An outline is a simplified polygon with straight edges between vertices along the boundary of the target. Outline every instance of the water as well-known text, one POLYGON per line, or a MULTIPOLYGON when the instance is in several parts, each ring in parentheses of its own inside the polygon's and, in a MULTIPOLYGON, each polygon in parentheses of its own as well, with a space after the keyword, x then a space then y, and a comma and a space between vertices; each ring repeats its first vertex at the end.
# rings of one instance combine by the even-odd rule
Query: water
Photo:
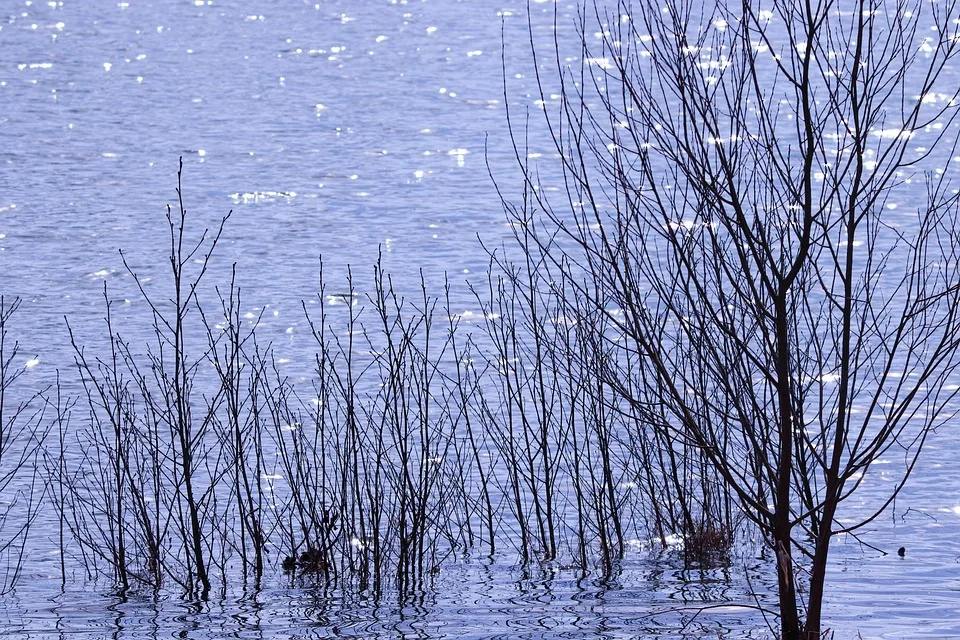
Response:
MULTIPOLYGON (((298 317, 299 302, 315 293, 320 255, 337 271, 348 262, 364 270, 380 246, 397 274, 418 269, 457 276, 486 267, 484 255, 476 250, 475 235, 502 223, 497 198, 485 168, 484 147, 489 135, 490 162, 503 173, 509 165, 502 115, 499 7, 391 3, 290 3, 282 9, 245 4, 180 5, 172 12, 163 4, 119 3, 106 9, 74 2, 54 7, 39 3, 19 6, 3 27, 4 67, 3 237, 6 294, 21 296, 53 318, 52 334, 61 333, 60 313, 95 304, 104 279, 126 294, 118 248, 126 248, 134 265, 156 264, 166 245, 161 239, 164 205, 173 200, 178 156, 185 156, 185 202, 205 226, 235 209, 220 260, 239 262, 250 299, 298 317)), ((519 48, 524 26, 519 18, 505 22, 519 48)))
MULTIPOLYGON (((451 278, 456 303, 466 310, 476 306, 458 283, 487 269, 478 234, 492 247, 510 237, 487 166, 507 191, 520 188, 504 118, 501 36, 506 44, 511 103, 520 111, 536 108, 528 66, 526 8, 523 2, 191 2, 64 2, 8 2, 0 19, 0 292, 25 299, 15 325, 24 361, 37 359, 25 378, 40 387, 71 362, 63 316, 90 342, 102 333, 102 295, 105 282, 133 331, 149 332, 149 317, 117 249, 121 248, 140 277, 159 277, 166 253, 164 206, 175 201, 177 158, 184 157, 184 202, 201 227, 234 210, 211 273, 220 279, 236 261, 249 313, 268 309, 263 322, 281 353, 296 362, 307 357, 301 302, 315 297, 321 256, 330 280, 342 279, 349 263, 365 278, 379 249, 402 289, 413 291, 421 268, 431 284, 451 278)), ((324 592, 277 577, 256 594, 229 593, 200 604, 166 596, 116 598, 103 587, 85 588, 78 574, 61 590, 54 520, 40 518, 21 588, 0 600, 3 637, 523 637, 763 637, 766 631, 751 591, 770 607, 769 562, 752 558, 704 575, 677 567, 676 558, 638 551, 628 554, 620 574, 606 581, 578 578, 559 568, 524 578, 507 553, 495 562, 450 562, 429 591, 401 602, 324 592)), ((960 469, 956 458, 957 436, 945 428, 934 440, 895 509, 869 526, 863 541, 890 553, 886 556, 848 536, 834 543, 825 618, 841 637, 948 637, 960 635, 960 469)), ((554 5, 532 3, 535 33, 549 34, 554 5)), ((560 3, 561 25, 576 9, 560 3)), ((535 137, 532 152, 549 150, 535 137)))
POLYGON ((489 566, 454 565, 439 578, 436 590, 405 601, 373 600, 362 595, 345 599, 342 594, 315 589, 267 589, 248 596, 198 604, 176 599, 133 598, 122 601, 72 594, 52 595, 40 603, 16 602, 24 617, 15 621, 22 632, 94 638, 115 630, 117 637, 187 637, 206 638, 267 637, 518 638, 593 638, 674 637, 683 630, 692 638, 709 631, 721 637, 764 637, 760 630, 751 627, 755 615, 745 607, 724 604, 706 618, 692 609, 682 611, 668 594, 683 584, 691 596, 711 593, 733 595, 729 587, 717 586, 726 580, 722 575, 699 576, 666 567, 667 563, 639 565, 616 581, 577 580, 561 571, 520 581, 502 569, 489 566))

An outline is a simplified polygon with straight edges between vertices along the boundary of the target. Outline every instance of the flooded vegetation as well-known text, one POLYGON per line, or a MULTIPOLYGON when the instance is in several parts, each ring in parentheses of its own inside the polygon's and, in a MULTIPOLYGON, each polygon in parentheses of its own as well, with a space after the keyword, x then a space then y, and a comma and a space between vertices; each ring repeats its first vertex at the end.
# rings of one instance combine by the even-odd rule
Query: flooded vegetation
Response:
MULTIPOLYGON (((956 634, 957 433, 960 351, 957 158, 957 8, 804 5, 709 7, 610 4, 501 8, 454 40, 461 63, 490 67, 489 37, 505 51, 484 76, 430 89, 429 106, 385 120, 406 87, 425 87, 432 55, 452 66, 455 48, 429 45, 454 15, 395 2, 380 15, 303 5, 281 23, 196 1, 176 43, 200 47, 188 30, 208 22, 229 25, 254 52, 268 33, 281 45, 268 84, 198 83, 189 104, 251 105, 264 98, 283 115, 293 94, 300 109, 287 125, 257 118, 258 137, 245 136, 243 112, 202 116, 224 139, 176 133, 180 170, 164 175, 166 214, 141 218, 114 208, 66 231, 39 218, 29 189, 0 209, 9 226, 2 255, 12 275, 0 297, 0 563, 6 628, 25 637, 568 637, 745 638, 898 637, 922 622, 931 638, 956 634), (471 124, 434 100, 494 121, 498 135, 481 151, 458 131, 471 124), (344 159, 308 164, 319 152, 300 147, 313 126, 344 159), (323 18, 343 38, 320 43, 301 28, 308 15, 323 18), (300 69, 336 77, 343 92, 319 96, 300 69), (368 73, 362 100, 350 103, 355 69, 368 73), (80 260, 58 245, 59 236, 89 248, 80 260), (421 138, 449 137, 422 150, 421 138), (392 140, 418 140, 395 152, 392 140)), ((155 51, 95 64, 96 71, 143 85, 172 68, 203 75, 216 66, 146 66, 155 51)), ((16 64, 21 81, 0 86, 37 109, 33 86, 67 61, 16 64)), ((150 10, 121 2, 104 32, 127 33, 124 18, 153 21, 150 10)), ((0 37, 33 38, 32 9, 10 17, 0 37)), ((47 37, 79 42, 51 2, 47 37)), ((250 59, 232 42, 216 52, 238 70, 250 59)), ((50 92, 55 102, 84 91, 72 80, 50 92)), ((137 28, 142 43, 178 29, 137 28)), ((125 187, 106 180, 97 203, 119 194, 125 187)), ((7 164, 26 167, 28 153, 18 146, 7 164)))
POLYGON ((494 260, 485 289, 476 291, 481 312, 473 318, 452 312, 448 297, 435 297, 424 287, 415 299, 400 296, 379 264, 373 269, 372 288, 364 297, 330 292, 322 281, 315 309, 305 309, 316 347, 314 376, 294 384, 257 332, 258 319, 243 319, 240 287, 232 280, 210 288, 203 281, 222 230, 190 233, 186 209, 170 210, 171 269, 141 292, 153 314, 154 339, 144 345, 125 341, 106 289, 104 350, 96 353, 72 333, 77 375, 85 395, 55 405, 58 446, 65 451, 77 445, 84 455, 67 454, 49 463, 62 530, 74 540, 85 575, 115 583, 121 590, 166 589, 203 599, 239 580, 255 587, 281 569, 292 578, 376 594, 418 592, 452 559, 510 554, 523 566, 554 566, 581 576, 611 574, 629 548, 673 548, 693 565, 726 564, 738 518, 733 504, 699 455, 651 429, 590 367, 603 365, 601 324, 561 319, 561 301, 527 287, 533 275, 494 260))

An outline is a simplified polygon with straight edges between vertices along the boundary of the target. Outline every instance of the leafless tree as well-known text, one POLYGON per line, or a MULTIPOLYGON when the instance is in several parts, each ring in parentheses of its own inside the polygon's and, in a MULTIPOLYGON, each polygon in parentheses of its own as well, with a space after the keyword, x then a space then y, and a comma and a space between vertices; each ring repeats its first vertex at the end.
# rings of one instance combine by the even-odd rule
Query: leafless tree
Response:
POLYGON ((945 75, 960 42, 955 2, 836 2, 828 0, 699 3, 667 0, 664 4, 616 2, 587 7, 578 19, 579 51, 568 52, 560 35, 544 45, 531 27, 531 43, 544 126, 559 158, 563 179, 558 200, 539 182, 547 167, 530 165, 526 146, 537 130, 517 123, 517 107, 510 105, 511 132, 526 181, 523 205, 507 204, 524 239, 574 291, 574 297, 605 313, 610 356, 598 371, 635 409, 640 429, 655 431, 706 460, 775 552, 782 638, 818 638, 829 548, 832 537, 864 527, 888 507, 905 484, 929 435, 956 414, 956 385, 947 384, 960 364, 960 275, 957 194, 948 181, 956 145, 957 84, 945 75), (874 463, 884 457, 900 462, 898 477, 884 492, 876 489, 874 463), (844 510, 848 499, 870 485, 871 512, 844 510))

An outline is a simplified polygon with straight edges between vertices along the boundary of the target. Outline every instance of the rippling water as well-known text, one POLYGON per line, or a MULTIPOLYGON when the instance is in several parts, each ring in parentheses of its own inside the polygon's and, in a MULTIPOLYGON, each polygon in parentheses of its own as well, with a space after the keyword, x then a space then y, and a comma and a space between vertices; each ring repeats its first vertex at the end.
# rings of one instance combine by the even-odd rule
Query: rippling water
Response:
POLYGON ((235 209, 220 256, 222 265, 237 260, 249 299, 271 306, 292 323, 299 320, 299 301, 315 294, 320 255, 338 276, 348 262, 365 271, 380 246, 398 275, 422 267, 433 277, 446 271, 456 278, 486 266, 474 238, 482 230, 495 238, 503 217, 485 166, 485 144, 494 170, 507 173, 511 159, 503 125, 500 47, 501 23, 515 47, 523 47, 526 27, 522 2, 513 7, 472 3, 328 2, 320 3, 110 3, 17 3, 2 26, 2 130, 5 142, 0 153, 0 202, 5 294, 24 297, 46 335, 23 342, 29 348, 62 334, 62 312, 82 320, 96 304, 104 279, 123 294, 130 290, 117 249, 125 248, 134 267, 161 264, 164 205, 175 199, 177 157, 185 156, 185 201, 201 226, 235 209))
POLYGON ((731 602, 748 598, 743 581, 732 580, 728 570, 695 571, 672 568, 670 559, 657 558, 635 563, 616 578, 603 581, 580 579, 560 569, 534 577, 519 578, 517 573, 488 562, 450 566, 436 579, 435 588, 402 601, 355 596, 345 599, 341 592, 310 588, 269 588, 247 596, 238 595, 201 603, 143 597, 123 600, 68 591, 62 594, 34 593, 31 588, 19 589, 16 600, 7 604, 8 618, 4 621, 8 633, 64 635, 94 638, 111 634, 125 638, 183 637, 207 638, 382 637, 405 638, 643 638, 712 637, 766 637, 762 619, 754 610, 731 602), (714 607, 698 615, 698 605, 714 607), (681 592, 689 602, 679 600, 681 592))
MULTIPOLYGON (((303 357, 301 301, 315 297, 321 256, 332 281, 343 277, 349 263, 364 277, 379 248, 401 286, 413 290, 420 268, 433 284, 445 273, 456 283, 487 268, 477 235, 494 246, 509 236, 487 167, 509 189, 518 185, 504 122, 500 37, 505 41, 512 100, 518 109, 535 108, 525 67, 509 54, 527 48, 526 4, 444 0, 242 2, 238 1, 96 2, 6 2, 0 20, 0 292, 25 299, 16 327, 25 358, 37 359, 27 376, 39 386, 69 364, 64 314, 81 334, 101 331, 103 283, 127 305, 119 312, 147 332, 148 318, 117 248, 143 278, 158 272, 165 257, 164 205, 175 200, 177 160, 183 155, 185 204, 201 225, 212 225, 229 210, 234 210, 213 272, 220 278, 235 261, 251 314, 268 307, 264 325, 274 332, 280 352, 295 360, 303 357)), ((669 558, 631 553, 619 575, 605 582, 578 579, 562 570, 523 577, 508 559, 450 565, 421 598, 402 602, 374 601, 276 581, 255 594, 228 594, 205 603, 141 596, 124 599, 70 584, 61 591, 55 533, 50 521, 41 519, 21 589, 0 599, 0 637, 447 637, 490 638, 761 637, 767 633, 751 592, 768 593, 769 566, 762 560, 738 561, 727 570, 698 573, 674 568, 669 558), (698 615, 692 603, 711 605, 698 615)), ((825 617, 841 637, 960 637, 960 438, 945 429, 934 440, 897 508, 873 524, 863 541, 888 552, 905 545, 906 556, 886 555, 849 537, 835 543, 825 617)), ((553 4, 533 2, 533 26, 536 33, 549 33, 553 4)), ((455 288, 455 300, 467 309, 471 298, 455 288)), ((574 5, 560 3, 561 24, 574 5)))

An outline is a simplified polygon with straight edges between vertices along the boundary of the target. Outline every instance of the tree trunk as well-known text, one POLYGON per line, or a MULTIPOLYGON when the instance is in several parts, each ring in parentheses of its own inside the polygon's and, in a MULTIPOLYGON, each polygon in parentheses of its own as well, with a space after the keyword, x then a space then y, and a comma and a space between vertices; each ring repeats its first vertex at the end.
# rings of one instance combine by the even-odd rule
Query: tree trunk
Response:
POLYGON ((781 622, 781 636, 783 640, 799 640, 800 627, 793 571, 791 532, 791 489, 793 454, 793 422, 792 399, 790 389, 790 353, 788 307, 787 303, 788 287, 782 286, 774 302, 776 337, 776 348, 777 398, 779 413, 779 433, 776 490, 773 524, 773 536, 777 561, 777 568, 781 622))
POLYGON ((821 631, 822 605, 829 548, 831 537, 831 526, 836 510, 836 490, 829 486, 828 487, 820 529, 818 532, 815 551, 811 569, 810 589, 807 610, 807 619, 804 629, 811 639, 818 637, 821 631))

